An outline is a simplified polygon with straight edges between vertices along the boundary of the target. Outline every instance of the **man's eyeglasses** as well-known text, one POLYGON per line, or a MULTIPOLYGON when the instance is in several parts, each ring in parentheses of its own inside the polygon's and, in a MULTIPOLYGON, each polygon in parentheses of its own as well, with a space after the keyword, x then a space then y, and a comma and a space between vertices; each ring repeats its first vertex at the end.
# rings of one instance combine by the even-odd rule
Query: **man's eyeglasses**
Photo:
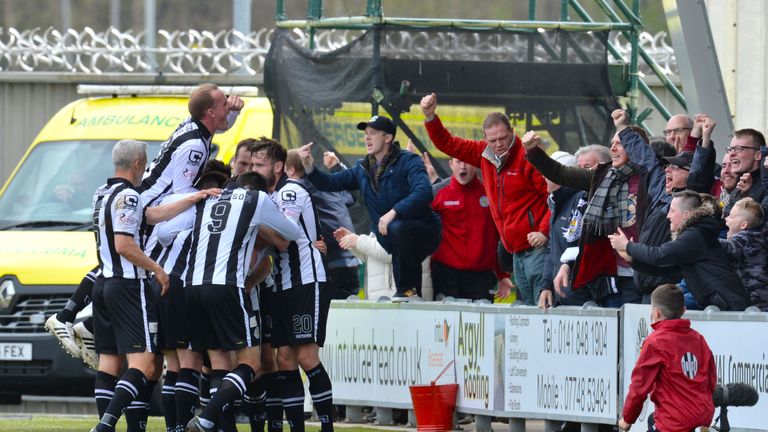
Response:
POLYGON ((685 127, 680 127, 678 128, 670 129, 666 129, 662 131, 664 135, 677 134, 683 133, 683 131, 689 130, 690 132, 691 128, 685 127))
POLYGON ((728 152, 734 151, 737 152, 741 152, 746 149, 756 150, 760 150, 759 149, 758 147, 752 147, 737 145, 733 146, 729 146, 725 148, 725 151, 728 152))

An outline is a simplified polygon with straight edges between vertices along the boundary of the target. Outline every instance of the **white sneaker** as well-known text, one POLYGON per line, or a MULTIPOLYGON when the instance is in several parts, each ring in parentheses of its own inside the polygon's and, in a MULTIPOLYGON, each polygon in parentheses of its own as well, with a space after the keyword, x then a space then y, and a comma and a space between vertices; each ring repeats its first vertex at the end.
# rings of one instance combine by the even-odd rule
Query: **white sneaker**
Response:
POLYGON ((56 317, 56 313, 47 319, 45 323, 45 328, 58 339, 64 350, 73 357, 78 358, 81 356, 81 351, 74 339, 73 328, 73 324, 69 322, 61 323, 56 317))
POLYGON ((85 328, 83 322, 76 323, 73 328, 75 340, 81 351, 81 357, 86 364, 93 369, 98 369, 99 360, 98 355, 95 351, 94 338, 93 334, 85 328))

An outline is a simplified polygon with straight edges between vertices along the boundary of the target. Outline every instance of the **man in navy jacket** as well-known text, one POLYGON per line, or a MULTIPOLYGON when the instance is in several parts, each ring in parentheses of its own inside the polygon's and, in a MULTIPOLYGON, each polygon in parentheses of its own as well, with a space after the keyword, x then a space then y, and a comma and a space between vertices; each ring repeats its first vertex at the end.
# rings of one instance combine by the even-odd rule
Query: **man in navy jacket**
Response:
POLYGON ((300 148, 299 152, 307 177, 318 189, 326 191, 361 190, 378 241, 392 256, 393 270, 397 292, 392 301, 403 301, 421 292, 421 262, 435 251, 440 242, 441 230, 439 218, 432 208, 433 193, 423 162, 418 155, 402 150, 394 139, 396 127, 388 117, 374 116, 367 122, 360 122, 357 127, 365 132, 366 157, 358 161, 355 167, 331 175, 314 169, 310 143, 300 148))

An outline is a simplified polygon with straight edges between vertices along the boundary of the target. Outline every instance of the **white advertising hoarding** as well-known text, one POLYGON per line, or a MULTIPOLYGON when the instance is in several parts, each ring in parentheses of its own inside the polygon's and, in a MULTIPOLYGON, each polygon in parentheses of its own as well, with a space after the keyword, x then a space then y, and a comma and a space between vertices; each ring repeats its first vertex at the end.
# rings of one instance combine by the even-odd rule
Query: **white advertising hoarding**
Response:
POLYGON ((618 321, 616 316, 594 316, 549 314, 512 314, 504 316, 505 324, 505 411, 516 411, 526 413, 527 418, 577 418, 594 422, 613 423, 616 418, 616 395, 618 387, 618 321))
MULTIPOLYGON (((432 311, 374 307, 373 303, 366 304, 361 302, 350 306, 334 307, 329 315, 326 343, 321 351, 321 359, 331 378, 336 403, 407 408, 411 407, 410 385, 430 384, 454 358, 454 342, 456 337, 453 323, 458 312, 450 311, 432 311)), ((454 383, 456 379, 454 368, 450 367, 438 383, 454 383)))
MULTIPOLYGON (((496 346, 494 334, 496 327, 495 318, 496 314, 477 312, 458 311, 456 325, 456 368, 459 387, 457 402, 458 409, 481 410, 495 410, 495 400, 496 372, 495 358, 496 346)), ((500 381, 497 386, 501 388, 500 381)), ((503 338, 503 333, 499 336, 503 338)))
MULTIPOLYGON (((684 318, 691 319, 692 327, 704 336, 715 357, 718 376, 718 384, 741 382, 749 384, 757 389, 759 396, 758 404, 753 407, 741 407, 729 408, 728 417, 732 428, 756 430, 765 430, 768 425, 768 348, 765 342, 768 331, 768 323, 763 312, 753 315, 745 313, 717 313, 713 314, 697 311, 686 312, 684 318)), ((627 394, 631 378, 631 372, 635 364, 642 342, 650 331, 650 305, 625 305, 623 312, 623 369, 622 403, 627 394)), ((647 431, 647 418, 653 409, 653 404, 647 399, 641 416, 630 431, 647 431)), ((716 407, 715 417, 720 413, 716 407)))

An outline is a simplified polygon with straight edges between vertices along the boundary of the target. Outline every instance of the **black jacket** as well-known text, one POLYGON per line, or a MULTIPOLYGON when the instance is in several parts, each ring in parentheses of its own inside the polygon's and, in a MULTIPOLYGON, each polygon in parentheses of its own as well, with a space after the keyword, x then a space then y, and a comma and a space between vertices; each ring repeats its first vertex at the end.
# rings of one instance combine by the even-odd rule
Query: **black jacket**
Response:
MULTIPOLYGON (((670 226, 667 217, 669 203, 661 207, 655 207, 646 217, 638 238, 638 243, 648 246, 655 247, 663 245, 671 240, 670 226)), ((682 278, 679 268, 668 268, 665 273, 661 275, 647 274, 641 271, 634 271, 634 278, 635 286, 644 294, 650 294, 657 287, 663 284, 671 283, 675 284, 679 283, 682 278)))
POLYGON ((561 264, 560 258, 565 250, 570 247, 578 247, 578 240, 580 236, 581 224, 581 215, 574 217, 580 200, 586 200, 586 193, 569 187, 562 187, 548 196, 548 204, 550 211, 550 237, 547 248, 547 255, 544 266, 541 289, 554 290, 553 280, 559 269, 561 264))
POLYGON ((673 240, 657 247, 649 246, 637 243, 628 243, 626 252, 633 258, 632 267, 637 270, 648 274, 663 275, 679 269, 686 281, 688 289, 702 308, 712 304, 717 305, 722 310, 742 311, 749 305, 749 297, 728 256, 718 241, 719 225, 712 215, 712 210, 706 207, 699 207, 683 222, 673 235, 673 240))

